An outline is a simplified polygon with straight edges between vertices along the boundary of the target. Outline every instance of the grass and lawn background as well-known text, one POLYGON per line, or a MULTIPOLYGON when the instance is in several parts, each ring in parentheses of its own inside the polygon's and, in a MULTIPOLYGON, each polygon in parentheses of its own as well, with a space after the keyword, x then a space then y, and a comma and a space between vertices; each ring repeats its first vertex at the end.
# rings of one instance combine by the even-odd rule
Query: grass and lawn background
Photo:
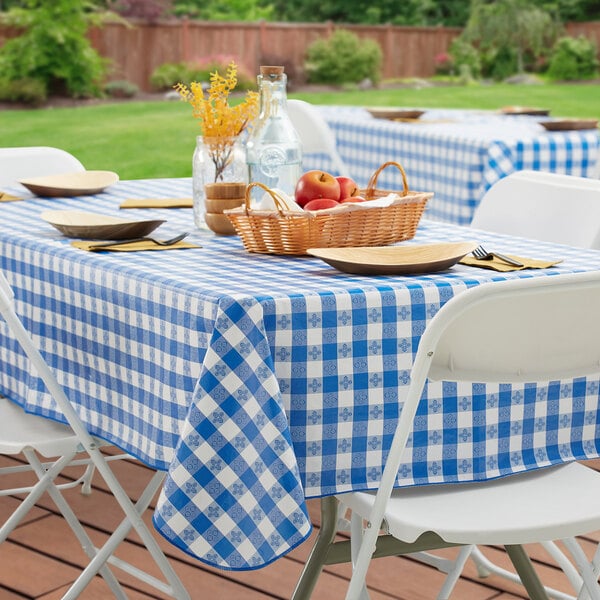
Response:
MULTIPOLYGON (((193 119, 189 105, 178 101, 133 101, 61 108, 49 108, 25 110, 7 110, 0 112, 0 128, 3 146, 28 146, 45 145, 63 148, 78 157, 87 169, 116 171, 122 179, 131 179, 191 176, 191 163, 196 137, 199 133, 197 122, 193 119)), ((557 84, 523 85, 505 84, 425 87, 420 89, 403 88, 347 91, 290 93, 289 97, 299 98, 315 104, 374 106, 394 106, 428 108, 497 109, 510 105, 532 106, 549 109, 553 117, 600 118, 600 85, 593 83, 577 84, 557 84)))

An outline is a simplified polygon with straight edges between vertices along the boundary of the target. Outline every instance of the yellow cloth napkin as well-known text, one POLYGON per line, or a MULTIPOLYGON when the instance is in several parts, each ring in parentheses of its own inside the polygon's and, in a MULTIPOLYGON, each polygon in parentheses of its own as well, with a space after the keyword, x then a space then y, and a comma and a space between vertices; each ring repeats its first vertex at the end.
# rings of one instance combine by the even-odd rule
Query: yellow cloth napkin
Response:
POLYGON ((545 261, 533 259, 507 254, 508 257, 522 263, 524 266, 520 267, 509 264, 495 257, 490 260, 480 260, 470 255, 463 257, 459 262, 466 265, 490 269, 502 272, 517 271, 531 268, 538 269, 549 268, 563 261, 562 260, 552 261, 545 261))
POLYGON ((6 202, 23 200, 23 198, 18 196, 15 196, 5 192, 0 191, 0 202, 6 202))
POLYGON ((70 243, 73 247, 88 251, 112 251, 127 252, 153 250, 169 250, 193 248, 201 248, 202 246, 183 241, 167 246, 163 246, 156 244, 151 241, 143 241, 133 242, 111 246, 95 247, 104 242, 92 241, 75 241, 70 243))
POLYGON ((192 198, 153 198, 151 199, 126 199, 120 206, 121 209, 132 208, 193 208, 193 202, 192 198))

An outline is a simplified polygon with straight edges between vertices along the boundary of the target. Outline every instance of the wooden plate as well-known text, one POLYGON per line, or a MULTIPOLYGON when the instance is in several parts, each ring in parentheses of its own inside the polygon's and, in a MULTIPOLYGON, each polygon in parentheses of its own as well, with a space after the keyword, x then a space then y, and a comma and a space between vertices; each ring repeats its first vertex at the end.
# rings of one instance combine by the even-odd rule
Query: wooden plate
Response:
POLYGON ((332 248, 308 248, 307 253, 321 259, 341 271, 354 274, 379 275, 413 274, 437 272, 448 269, 477 247, 477 242, 459 242, 455 243, 442 243, 422 245, 364 247, 332 248))
POLYGON ((594 119, 563 119, 565 120, 544 121, 539 123, 547 130, 550 131, 586 130, 591 129, 596 129, 598 126, 598 121, 594 119))
POLYGON ((540 116, 546 116, 550 114, 550 110, 541 108, 518 106, 506 106, 501 109, 501 113, 508 115, 540 116))
POLYGON ((54 210, 41 213, 41 218, 52 225, 67 237, 98 240, 117 240, 141 237, 147 235, 161 225, 166 220, 156 220, 134 221, 112 216, 73 210, 54 210))
POLYGON ((115 173, 110 171, 81 171, 77 172, 61 174, 23 179, 19 182, 33 193, 42 196, 56 197, 73 196, 94 194, 100 192, 110 185, 114 184, 119 180, 119 176, 115 173))
POLYGON ((424 114, 425 111, 413 109, 400 109, 389 107, 374 107, 365 109, 375 118, 396 119, 417 119, 424 114))

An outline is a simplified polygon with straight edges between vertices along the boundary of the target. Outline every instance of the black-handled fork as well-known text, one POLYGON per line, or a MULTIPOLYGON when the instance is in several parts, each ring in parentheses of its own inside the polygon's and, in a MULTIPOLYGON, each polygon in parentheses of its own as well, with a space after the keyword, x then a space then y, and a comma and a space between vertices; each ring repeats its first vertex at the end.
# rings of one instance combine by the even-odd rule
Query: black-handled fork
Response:
POLYGON ((478 260, 492 260, 494 257, 499 259, 508 264, 519 267, 525 266, 520 262, 504 255, 496 252, 488 252, 480 245, 471 252, 478 260))
POLYGON ((189 235, 189 232, 185 232, 167 240, 161 240, 146 236, 147 237, 143 237, 121 240, 98 243, 90 247, 90 250, 101 249, 105 247, 109 247, 143 241, 149 241, 161 246, 171 246, 182 240, 189 235))

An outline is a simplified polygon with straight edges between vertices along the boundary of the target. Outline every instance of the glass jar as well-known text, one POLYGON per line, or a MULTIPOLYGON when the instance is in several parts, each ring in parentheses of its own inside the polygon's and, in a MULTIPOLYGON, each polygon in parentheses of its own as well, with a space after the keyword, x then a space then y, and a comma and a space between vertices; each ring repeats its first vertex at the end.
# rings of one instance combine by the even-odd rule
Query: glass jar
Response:
POLYGON ((218 183, 247 183, 247 171, 245 151, 241 136, 233 137, 208 137, 198 136, 193 158, 193 175, 192 179, 193 195, 193 204, 194 224, 200 229, 208 229, 205 219, 206 205, 206 185, 218 183))
POLYGON ((302 172, 302 155, 300 139, 291 121, 287 111, 287 94, 286 90, 287 78, 281 66, 261 66, 258 78, 259 94, 259 113, 248 139, 246 151, 248 167, 249 182, 259 182, 272 189, 276 189, 293 196, 296 184, 302 172))

